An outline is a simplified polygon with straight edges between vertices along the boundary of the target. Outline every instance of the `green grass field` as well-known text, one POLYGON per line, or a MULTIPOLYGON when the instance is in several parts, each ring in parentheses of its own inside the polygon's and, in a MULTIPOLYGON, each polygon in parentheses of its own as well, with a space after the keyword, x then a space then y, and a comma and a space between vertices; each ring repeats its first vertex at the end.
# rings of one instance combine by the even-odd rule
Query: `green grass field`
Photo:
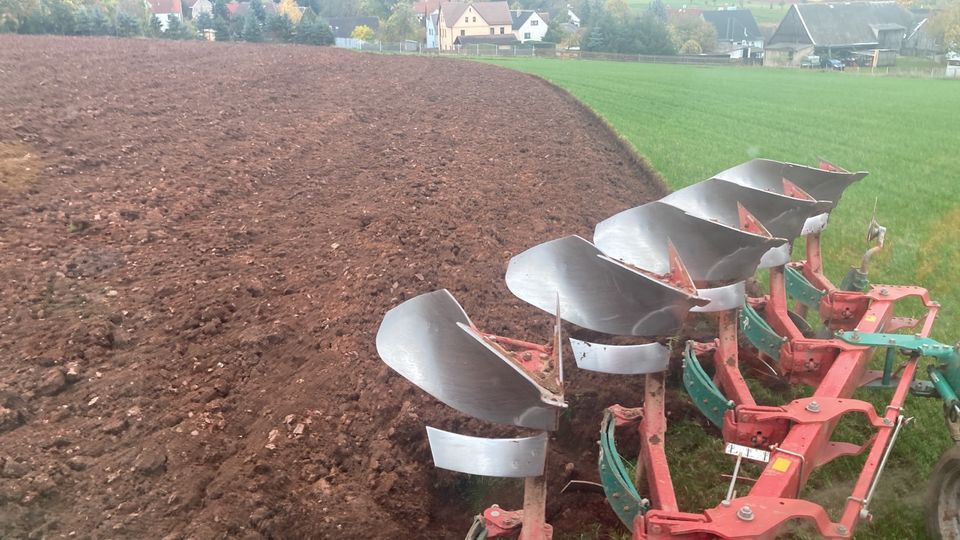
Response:
MULTIPOLYGON (((791 2, 780 3, 779 1, 746 0, 742 2, 728 2, 712 0, 665 0, 665 4, 672 8, 696 8, 704 10, 716 10, 722 7, 735 7, 739 9, 750 9, 759 24, 779 24, 789 9, 791 2)), ((627 0, 627 4, 636 11, 645 11, 650 4, 650 0, 627 0)))
MULTIPOLYGON (((538 75, 568 90, 601 115, 655 167, 671 187, 679 188, 704 179, 713 173, 757 156, 812 165, 821 156, 849 169, 871 171, 869 176, 846 192, 824 236, 828 274, 837 283, 848 266, 858 261, 866 245, 864 236, 876 199, 878 220, 888 228, 887 248, 873 263, 871 282, 926 286, 943 305, 933 337, 952 344, 960 337, 960 194, 960 164, 958 160, 960 85, 954 81, 869 76, 841 73, 754 68, 704 67, 535 59, 503 59, 494 63, 538 75)), ((901 436, 872 506, 876 520, 857 529, 857 538, 924 538, 922 507, 926 476, 949 442, 939 401, 909 398, 907 413, 917 419, 901 436)), ((668 442, 678 495, 688 511, 715 505, 723 496, 721 473, 730 474, 731 464, 719 455, 722 448, 713 435, 683 421, 670 427, 668 442)), ((843 458, 814 473, 805 495, 835 510, 842 506, 862 463, 862 458, 843 458)), ((849 437, 865 431, 853 422, 843 422, 836 436, 849 437)), ((881 405, 888 396, 861 392, 856 396, 881 405)))

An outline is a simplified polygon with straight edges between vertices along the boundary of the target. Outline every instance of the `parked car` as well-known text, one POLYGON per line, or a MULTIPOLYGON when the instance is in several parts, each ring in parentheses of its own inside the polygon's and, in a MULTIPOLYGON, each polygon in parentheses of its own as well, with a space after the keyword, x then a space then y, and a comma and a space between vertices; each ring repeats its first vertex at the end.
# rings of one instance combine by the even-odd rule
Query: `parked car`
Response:
POLYGON ((800 67, 803 68, 808 68, 813 69, 820 66, 820 56, 808 56, 801 60, 800 67))
POLYGON ((840 71, 844 71, 845 67, 843 62, 838 59, 826 59, 821 66, 825 69, 840 71))

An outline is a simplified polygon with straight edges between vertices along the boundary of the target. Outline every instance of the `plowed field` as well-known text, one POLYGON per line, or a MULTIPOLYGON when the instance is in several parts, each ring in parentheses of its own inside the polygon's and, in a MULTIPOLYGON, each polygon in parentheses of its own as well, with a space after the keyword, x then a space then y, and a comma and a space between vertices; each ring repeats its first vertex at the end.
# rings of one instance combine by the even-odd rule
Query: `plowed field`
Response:
MULTIPOLYGON (((508 500, 475 500, 477 485, 431 466, 424 424, 471 434, 516 432, 466 419, 409 384, 378 360, 373 336, 385 310, 419 293, 448 287, 485 331, 546 342, 551 318, 511 297, 501 278, 509 257, 535 244, 568 234, 590 235, 595 222, 665 193, 659 181, 601 122, 561 91, 531 76, 457 60, 368 55, 311 47, 99 39, 0 36, 0 538, 461 538, 477 505, 508 500)), ((568 478, 595 479, 596 439, 601 407, 617 401, 636 406, 636 387, 568 369, 570 410, 550 454, 551 520, 559 529, 585 530, 584 511, 609 524, 616 521, 599 494, 557 494, 568 478)))

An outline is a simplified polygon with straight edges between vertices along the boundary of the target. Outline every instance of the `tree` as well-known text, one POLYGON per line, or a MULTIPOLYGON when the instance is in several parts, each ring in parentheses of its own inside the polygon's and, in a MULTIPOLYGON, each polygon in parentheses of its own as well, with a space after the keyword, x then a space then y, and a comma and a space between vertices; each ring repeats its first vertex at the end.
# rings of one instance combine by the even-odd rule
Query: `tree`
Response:
POLYGON ((214 17, 213 28, 215 35, 215 41, 231 41, 233 38, 233 33, 230 24, 226 19, 219 17, 214 17))
MULTIPOLYGON (((250 12, 256 17, 257 21, 261 24, 265 22, 266 16, 266 12, 261 0, 250 0, 250 12)), ((271 1, 273 0, 266 0, 271 1)))
POLYGON ((118 36, 124 37, 128 37, 140 35, 140 26, 134 17, 125 12, 122 11, 118 13, 116 21, 116 31, 118 36))
POLYGON ((566 38, 566 33, 561 29, 560 25, 553 22, 552 21, 543 37, 541 41, 548 43, 560 44, 564 42, 566 38))
POLYGON ((161 37, 168 39, 181 39, 183 28, 182 22, 179 17, 168 16, 167 21, 167 26, 161 37))
POLYGON ((260 25, 255 15, 251 12, 246 15, 245 18, 242 30, 241 37, 244 41, 253 42, 262 42, 263 38, 260 25))
POLYGON ((288 42, 292 41, 294 32, 294 27, 292 22, 286 14, 278 13, 272 13, 267 18, 265 27, 267 33, 272 40, 284 42, 288 42))
POLYGON ((625 0, 606 0, 604 7, 604 11, 609 14, 610 14, 621 21, 626 21, 631 15, 630 9, 625 0))
POLYGON ((666 26, 662 20, 653 13, 646 13, 640 19, 638 27, 638 51, 642 54, 652 54, 669 55, 676 54, 676 50, 670 36, 666 26))
POLYGON ((662 0, 652 0, 648 7, 647 12, 652 14, 662 22, 666 22, 668 15, 666 6, 662 0))
POLYGON ((385 41, 401 41, 405 39, 417 37, 417 33, 421 26, 417 23, 416 16, 410 5, 403 3, 398 3, 395 7, 389 18, 384 22, 380 29, 381 35, 381 39, 385 41))
POLYGON ((300 21, 303 14, 300 10, 298 4, 293 0, 282 0, 277 7, 277 12, 287 15, 293 24, 298 24, 300 21))
POLYGON ((960 2, 952 2, 932 18, 930 22, 930 32, 943 44, 947 51, 952 52, 960 52, 960 2))
POLYGON ((382 20, 388 19, 397 0, 361 0, 360 7, 361 12, 371 16, 375 16, 382 20))
POLYGON ((93 35, 109 35, 113 34, 111 21, 99 6, 94 6, 92 10, 91 16, 93 35))
POLYGON ((371 41, 375 38, 375 34, 373 30, 368 26, 364 25, 360 25, 355 27, 351 33, 351 38, 358 39, 364 41, 371 41))
POLYGON ((155 37, 160 37, 162 34, 162 23, 156 15, 152 15, 148 22, 148 35, 155 37))
POLYGON ((214 22, 213 18, 209 12, 204 11, 197 16, 195 20, 195 24, 197 28, 201 33, 214 28, 214 22))
POLYGON ((700 45, 696 40, 690 39, 682 44, 679 50, 679 54, 692 55, 701 54, 703 51, 700 45))
POLYGON ((685 44, 689 41, 695 41, 699 46, 700 52, 707 53, 716 50, 717 44, 717 32, 714 26, 698 16, 679 16, 673 18, 668 26, 674 46, 679 49, 683 49, 685 44))
POLYGON ((225 21, 230 19, 230 13, 225 0, 215 0, 212 9, 214 19, 219 18, 225 21))
POLYGON ((304 17, 298 25, 296 33, 295 40, 300 43, 315 45, 332 45, 335 39, 329 24, 325 21, 317 17, 304 17))

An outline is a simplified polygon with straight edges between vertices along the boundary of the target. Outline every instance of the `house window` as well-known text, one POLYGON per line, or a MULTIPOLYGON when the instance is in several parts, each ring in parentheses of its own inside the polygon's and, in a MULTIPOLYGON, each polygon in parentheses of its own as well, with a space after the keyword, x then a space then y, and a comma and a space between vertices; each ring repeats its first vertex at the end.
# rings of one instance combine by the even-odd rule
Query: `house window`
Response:
POLYGON ((472 22, 476 23, 474 22, 476 22, 476 17, 472 17, 472 22))
POLYGON ((527 33, 524 33, 524 39, 527 40, 531 39, 531 34, 529 32, 525 32, 527 33))
POLYGON ((495 34, 495 30, 492 26, 490 29, 490 35, 494 35, 495 34))
POLYGON ((465 30, 462 30, 461 28, 460 32, 460 36, 465 36, 465 30))
POLYGON ((539 21, 537 20, 531 20, 530 22, 531 26, 538 26, 539 21))
POLYGON ((465 17, 465 24, 467 24, 471 21, 469 21, 469 17, 465 17))
POLYGON ((500 27, 500 33, 501 35, 504 34, 504 28, 506 27, 500 27))

